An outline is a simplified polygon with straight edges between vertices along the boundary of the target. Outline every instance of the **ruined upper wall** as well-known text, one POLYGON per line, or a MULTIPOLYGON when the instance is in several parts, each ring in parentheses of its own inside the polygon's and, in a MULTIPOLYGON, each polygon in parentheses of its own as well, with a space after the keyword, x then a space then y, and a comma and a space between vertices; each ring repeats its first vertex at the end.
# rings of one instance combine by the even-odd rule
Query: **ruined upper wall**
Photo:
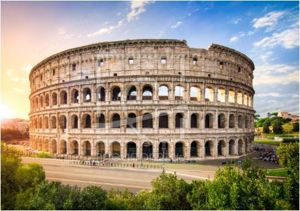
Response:
POLYGON ((110 77, 133 75, 173 75, 192 76, 212 78, 217 78, 242 83, 252 88, 254 64, 247 56, 235 50, 220 45, 212 44, 208 49, 188 48, 186 41, 166 39, 152 40, 154 39, 144 39, 142 40, 128 40, 112 42, 103 42, 67 50, 53 55, 45 59, 36 65, 32 70, 30 74, 31 90, 33 91, 50 85, 89 78, 110 77))

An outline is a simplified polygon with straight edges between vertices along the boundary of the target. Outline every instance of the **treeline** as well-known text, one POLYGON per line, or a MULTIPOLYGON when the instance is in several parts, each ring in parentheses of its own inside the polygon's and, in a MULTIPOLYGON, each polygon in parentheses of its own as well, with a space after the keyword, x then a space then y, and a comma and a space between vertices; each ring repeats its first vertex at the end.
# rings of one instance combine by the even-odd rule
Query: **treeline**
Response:
POLYGON ((258 114, 256 117, 255 128, 262 127, 263 129, 263 133, 265 133, 267 134, 271 132, 270 129, 271 126, 273 130, 273 133, 278 134, 295 132, 299 132, 299 122, 292 122, 291 119, 287 118, 278 117, 277 114, 279 113, 273 113, 268 116, 269 117, 263 118, 259 118, 258 114))
POLYGON ((2 181, 1 185, 2 209, 18 209, 63 210, 67 209, 71 210, 75 210, 79 209, 84 210, 110 209, 115 210, 139 210, 143 209, 160 210, 178 210, 201 209, 269 209, 299 209, 299 145, 295 143, 283 144, 278 148, 278 154, 282 165, 289 169, 289 176, 282 182, 269 182, 266 176, 266 172, 260 168, 252 166, 250 161, 245 161, 241 167, 233 166, 226 166, 223 170, 218 170, 214 180, 196 180, 191 183, 188 183, 182 179, 178 179, 176 175, 163 173, 152 182, 152 191, 141 191, 135 194, 127 191, 105 191, 101 187, 91 186, 82 189, 61 184, 57 182, 49 182, 45 180, 45 174, 41 166, 37 164, 30 164, 26 165, 22 164, 17 152, 4 145, 2 147, 2 172, 1 170, 2 181))
POLYGON ((25 131, 22 131, 15 128, 1 128, 1 139, 6 141, 18 139, 29 139, 29 129, 25 131))

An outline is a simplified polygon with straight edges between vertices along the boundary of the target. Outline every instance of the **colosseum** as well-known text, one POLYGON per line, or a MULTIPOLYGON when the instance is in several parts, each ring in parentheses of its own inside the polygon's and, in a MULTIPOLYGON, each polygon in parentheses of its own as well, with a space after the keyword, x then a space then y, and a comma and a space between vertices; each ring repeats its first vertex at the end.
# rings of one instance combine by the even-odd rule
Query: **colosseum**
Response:
POLYGON ((31 89, 30 100, 30 144, 33 149, 50 152, 62 156, 74 156, 78 158, 88 158, 147 159, 160 160, 165 159, 201 160, 206 159, 233 158, 242 156, 252 151, 252 145, 254 137, 254 119, 253 100, 254 90, 252 85, 254 66, 253 62, 245 55, 233 49, 212 43, 207 49, 190 48, 184 40, 162 39, 141 39, 110 42, 102 42, 66 50, 48 57, 33 67, 29 76, 31 89))

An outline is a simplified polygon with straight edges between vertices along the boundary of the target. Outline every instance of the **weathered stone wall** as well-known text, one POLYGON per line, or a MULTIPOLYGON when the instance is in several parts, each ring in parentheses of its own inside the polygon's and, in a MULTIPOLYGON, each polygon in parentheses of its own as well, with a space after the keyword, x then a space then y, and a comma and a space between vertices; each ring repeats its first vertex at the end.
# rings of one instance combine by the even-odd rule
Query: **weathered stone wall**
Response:
POLYGON ((213 44, 207 49, 201 49, 189 48, 184 41, 172 40, 128 40, 116 42, 101 43, 68 50, 54 55, 44 60, 33 68, 30 74, 31 93, 30 132, 32 147, 60 154, 75 154, 81 156, 94 156, 105 153, 109 156, 132 157, 150 157, 154 159, 164 156, 171 158, 180 157, 187 159, 200 159, 238 156, 250 151, 254 133, 253 120, 254 113, 252 100, 254 93, 252 86, 254 64, 248 57, 232 49, 213 44), (163 112, 167 115, 168 128, 160 128, 160 116, 163 112), (152 123, 151 127, 143 125, 143 120, 148 114, 152 114, 152 123), (113 128, 113 118, 117 115, 120 119, 119 128, 113 128), (162 85, 167 87, 167 94, 162 94, 161 89, 162 85), (113 96, 116 89, 120 89, 120 95, 113 96), (134 121, 134 125, 127 126, 128 121, 134 121))

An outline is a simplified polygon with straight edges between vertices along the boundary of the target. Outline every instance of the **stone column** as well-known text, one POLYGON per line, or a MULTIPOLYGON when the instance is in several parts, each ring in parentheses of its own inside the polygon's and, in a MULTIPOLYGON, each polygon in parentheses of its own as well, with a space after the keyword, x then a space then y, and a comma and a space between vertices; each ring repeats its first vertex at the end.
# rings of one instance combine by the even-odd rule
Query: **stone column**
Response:
POLYGON ((191 143, 187 140, 185 140, 184 145, 184 158, 188 160, 189 158, 190 160, 190 157, 191 143))
POLYGON ((142 157, 142 151, 141 146, 142 148, 141 143, 142 142, 138 141, 134 143, 136 143, 136 155, 137 159, 141 159, 142 157))
POLYGON ((160 141, 156 140, 152 142, 153 146, 152 144, 153 150, 153 159, 156 160, 159 158, 159 142, 160 141))
POLYGON ((91 140, 91 156, 96 156, 96 149, 95 140, 91 140))
POLYGON ((175 143, 174 143, 172 141, 168 142, 169 144, 169 159, 170 157, 173 161, 175 158, 175 143))

